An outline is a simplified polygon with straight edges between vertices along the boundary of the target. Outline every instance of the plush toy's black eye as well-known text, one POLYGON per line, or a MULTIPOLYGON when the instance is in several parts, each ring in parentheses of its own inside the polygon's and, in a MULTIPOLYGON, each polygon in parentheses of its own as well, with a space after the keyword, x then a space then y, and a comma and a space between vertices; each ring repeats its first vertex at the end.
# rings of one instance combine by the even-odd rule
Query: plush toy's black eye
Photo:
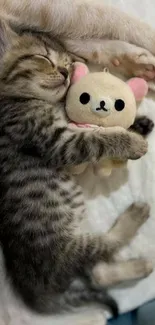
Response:
POLYGON ((80 98, 80 102, 84 105, 86 105, 90 100, 90 95, 87 93, 85 92, 81 94, 80 98))
POLYGON ((125 102, 123 100, 119 99, 115 101, 115 109, 118 111, 122 111, 123 110, 125 106, 125 102))

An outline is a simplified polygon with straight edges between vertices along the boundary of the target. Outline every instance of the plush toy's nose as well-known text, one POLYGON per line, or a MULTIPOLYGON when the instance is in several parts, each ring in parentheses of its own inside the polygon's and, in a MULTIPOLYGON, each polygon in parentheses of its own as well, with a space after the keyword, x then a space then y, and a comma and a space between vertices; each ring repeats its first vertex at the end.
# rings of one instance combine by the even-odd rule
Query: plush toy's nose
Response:
POLYGON ((109 98, 103 98, 99 101, 93 101, 92 104, 92 110, 94 113, 106 116, 110 115, 113 107, 114 106, 113 101, 109 98))
POLYGON ((108 110, 105 108, 105 101, 102 100, 100 103, 100 108, 104 110, 108 110))

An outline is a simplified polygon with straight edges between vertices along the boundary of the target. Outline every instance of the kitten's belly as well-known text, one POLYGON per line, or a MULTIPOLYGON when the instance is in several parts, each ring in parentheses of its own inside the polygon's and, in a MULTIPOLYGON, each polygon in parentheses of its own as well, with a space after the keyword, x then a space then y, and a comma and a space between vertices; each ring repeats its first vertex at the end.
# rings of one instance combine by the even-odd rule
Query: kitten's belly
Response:
MULTIPOLYGON (((8 191, 7 194, 7 204, 10 210, 13 199, 14 201, 15 190, 19 201, 26 207, 26 211, 33 216, 34 212, 34 220, 36 217, 39 223, 41 228, 43 219, 49 218, 49 222, 51 219, 51 226, 48 222, 50 228, 53 225, 58 227, 64 226, 65 222, 65 219, 69 221, 67 227, 72 228, 76 230, 80 228, 81 231, 82 227, 82 223, 86 215, 85 210, 84 196, 81 188, 76 182, 74 178, 69 173, 62 171, 53 170, 53 168, 46 168, 41 166, 36 168, 36 165, 30 168, 22 171, 20 168, 11 173, 7 182, 8 191), (56 215, 58 216, 58 220, 55 220, 56 215), (57 221, 60 220, 59 226, 57 221), (45 210, 47 213, 46 215, 45 210)), ((23 223, 26 223, 26 217, 23 221, 23 223)), ((17 206, 17 213, 19 208, 21 207, 17 206)))

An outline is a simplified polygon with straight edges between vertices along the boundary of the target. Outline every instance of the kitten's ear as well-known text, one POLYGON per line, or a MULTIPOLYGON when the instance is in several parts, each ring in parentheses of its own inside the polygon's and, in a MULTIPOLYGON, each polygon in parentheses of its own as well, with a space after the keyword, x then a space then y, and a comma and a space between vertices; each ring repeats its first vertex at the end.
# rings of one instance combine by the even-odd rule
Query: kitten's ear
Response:
POLYGON ((8 22, 2 19, 0 19, 0 59, 1 59, 6 50, 11 44, 13 40, 16 36, 16 35, 12 30, 9 25, 8 22))

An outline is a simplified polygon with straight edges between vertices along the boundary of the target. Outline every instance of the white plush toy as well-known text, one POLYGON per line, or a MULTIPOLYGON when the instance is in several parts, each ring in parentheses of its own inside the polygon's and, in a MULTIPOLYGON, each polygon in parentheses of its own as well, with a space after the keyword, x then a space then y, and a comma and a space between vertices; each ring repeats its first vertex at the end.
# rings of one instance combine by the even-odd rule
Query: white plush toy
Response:
MULTIPOLYGON (((133 123, 135 119, 137 111, 136 101, 141 101, 148 91, 148 86, 146 81, 140 78, 136 78, 130 79, 127 83, 112 75, 106 70, 102 72, 89 73, 89 71, 86 65, 82 63, 76 63, 72 79, 72 84, 68 92, 66 100, 66 111, 69 118, 72 123, 70 123, 70 127, 82 127, 87 128, 120 126, 128 129, 133 123)), ((94 170, 101 176, 110 175, 113 168, 121 166, 127 162, 123 162, 115 160, 102 160, 94 165, 94 170)), ((85 170, 89 163, 85 163, 72 168, 72 174, 80 174, 85 170)))

